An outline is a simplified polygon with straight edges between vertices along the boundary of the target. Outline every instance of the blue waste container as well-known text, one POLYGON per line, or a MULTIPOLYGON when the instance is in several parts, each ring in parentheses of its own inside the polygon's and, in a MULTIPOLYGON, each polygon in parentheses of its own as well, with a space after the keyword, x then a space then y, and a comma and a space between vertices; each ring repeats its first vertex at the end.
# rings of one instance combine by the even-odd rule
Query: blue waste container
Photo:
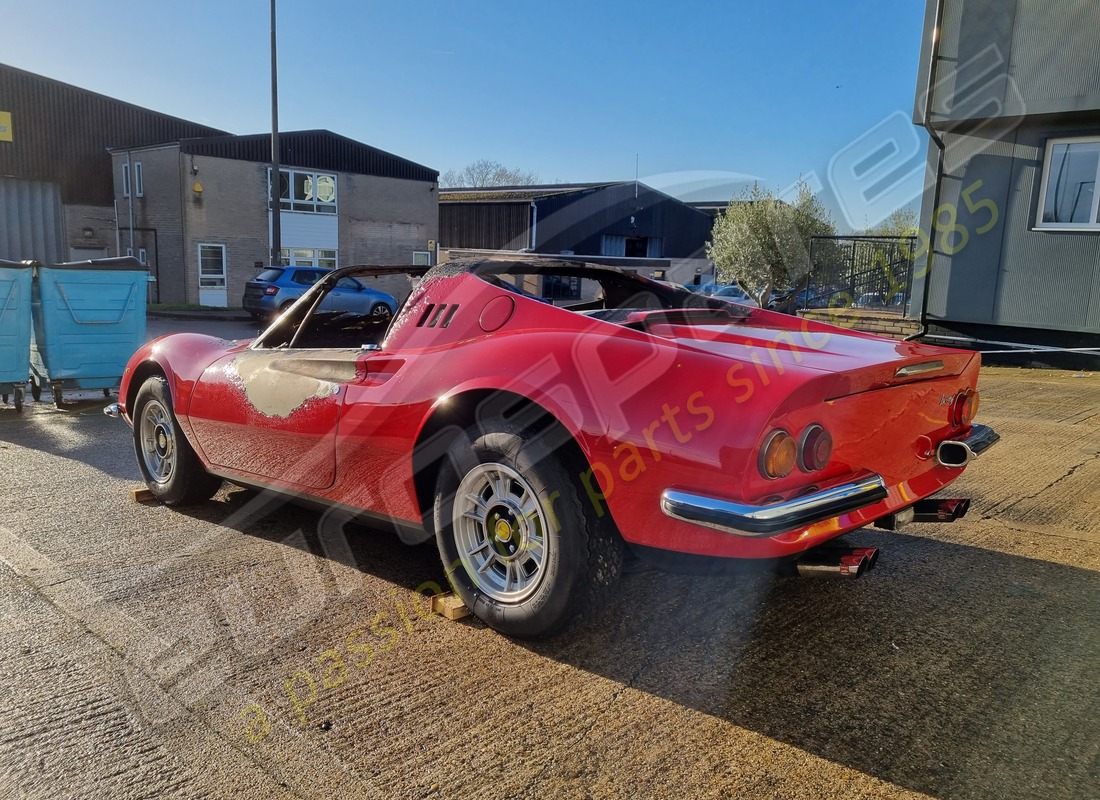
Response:
POLYGON ((15 411, 22 411, 24 388, 28 380, 31 333, 31 312, 32 262, 20 263, 0 259, 0 389, 5 405, 12 394, 15 411))
POLYGON ((145 267, 134 257, 109 258, 36 267, 32 294, 33 340, 31 346, 32 391, 37 397, 41 386, 48 382, 52 387, 54 403, 61 406, 63 391, 73 389, 102 389, 105 395, 118 386, 129 358, 145 341, 148 273, 145 267))

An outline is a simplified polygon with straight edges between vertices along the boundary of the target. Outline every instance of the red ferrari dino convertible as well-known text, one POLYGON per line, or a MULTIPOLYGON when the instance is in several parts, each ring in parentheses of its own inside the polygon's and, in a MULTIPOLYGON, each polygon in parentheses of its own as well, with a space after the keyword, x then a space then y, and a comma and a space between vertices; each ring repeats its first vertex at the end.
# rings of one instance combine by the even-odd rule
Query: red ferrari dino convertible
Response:
POLYGON ((857 576, 875 563, 875 551, 820 546, 846 532, 872 523, 892 530, 910 521, 953 520, 966 511, 966 500, 929 500, 999 437, 989 428, 975 424, 979 355, 874 336, 706 297, 608 267, 559 261, 491 260, 427 268, 351 267, 331 272, 253 342, 232 342, 195 334, 173 334, 150 343, 133 355, 110 413, 131 422, 138 463, 150 490, 169 506, 203 501, 225 480, 340 507, 393 527, 408 542, 435 538, 452 586, 477 617, 506 634, 529 637, 550 634, 598 603, 620 572, 625 542, 643 552, 763 560, 794 573, 857 576), (319 310, 324 296, 343 276, 392 281, 408 277, 408 295, 394 318, 319 310))

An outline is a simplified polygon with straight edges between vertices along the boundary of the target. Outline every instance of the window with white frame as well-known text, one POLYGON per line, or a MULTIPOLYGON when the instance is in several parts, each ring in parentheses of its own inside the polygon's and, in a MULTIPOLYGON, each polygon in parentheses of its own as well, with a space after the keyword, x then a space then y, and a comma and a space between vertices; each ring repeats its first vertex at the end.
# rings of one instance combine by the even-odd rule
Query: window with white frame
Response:
POLYGON ((199 283, 200 289, 222 289, 226 287, 226 250, 225 245, 217 244, 199 244, 199 283))
POLYGON ((1100 136, 1049 140, 1047 144, 1043 170, 1041 196, 1037 227, 1048 229, 1083 230, 1100 230, 1100 214, 1098 210, 1100 199, 1097 184, 1100 179, 1100 136))
POLYGON ((333 249, 285 248, 281 251, 281 263, 285 266, 309 266, 334 270, 337 266, 337 251, 333 249))
POLYGON ((330 214, 337 214, 337 181, 335 175, 301 170, 280 170, 280 208, 285 211, 330 214))
POLYGON ((134 163, 134 192, 137 197, 143 197, 143 173, 142 164, 139 160, 134 163))
POLYGON ((122 197, 130 197, 130 167, 129 163, 122 163, 122 197))

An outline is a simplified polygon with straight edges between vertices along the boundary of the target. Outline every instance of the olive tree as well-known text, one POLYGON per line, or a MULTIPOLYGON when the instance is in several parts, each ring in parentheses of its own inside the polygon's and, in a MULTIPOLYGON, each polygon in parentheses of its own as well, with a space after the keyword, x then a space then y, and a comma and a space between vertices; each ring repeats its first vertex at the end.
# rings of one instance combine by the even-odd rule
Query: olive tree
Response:
POLYGON ((736 283, 763 307, 767 307, 773 288, 800 281, 809 273, 809 244, 812 236, 835 234, 835 228, 828 213, 806 183, 799 180, 793 201, 783 200, 757 183, 732 199, 726 209, 716 218, 706 250, 707 256, 715 263, 719 280, 736 283))

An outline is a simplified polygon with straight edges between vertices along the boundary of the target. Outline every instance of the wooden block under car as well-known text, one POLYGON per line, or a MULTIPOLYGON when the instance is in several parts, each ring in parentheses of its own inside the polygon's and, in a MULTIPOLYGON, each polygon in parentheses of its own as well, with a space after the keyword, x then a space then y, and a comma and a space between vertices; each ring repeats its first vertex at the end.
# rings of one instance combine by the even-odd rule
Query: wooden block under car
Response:
POLYGON ((458 620, 470 615, 470 611, 460 598, 452 593, 433 595, 431 598, 431 612, 440 615, 450 620, 458 620))
POLYGON ((135 487, 130 489, 130 495, 133 502, 149 502, 154 501, 158 498, 146 487, 142 486, 143 487, 135 487))

